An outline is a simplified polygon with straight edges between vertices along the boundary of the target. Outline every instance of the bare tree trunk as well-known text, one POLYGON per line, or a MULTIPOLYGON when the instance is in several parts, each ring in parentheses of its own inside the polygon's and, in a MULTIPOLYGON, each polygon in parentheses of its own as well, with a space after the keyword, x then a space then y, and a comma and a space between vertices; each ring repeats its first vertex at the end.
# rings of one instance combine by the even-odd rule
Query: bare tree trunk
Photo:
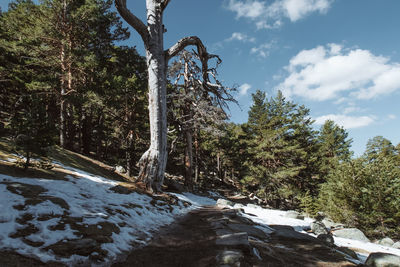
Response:
POLYGON ((166 92, 166 75, 168 60, 176 55, 188 45, 196 45, 203 67, 203 76, 208 83, 209 70, 207 64, 209 58, 214 58, 217 56, 208 54, 204 46, 199 38, 194 36, 183 38, 170 48, 164 51, 163 42, 163 35, 165 31, 162 18, 164 10, 169 4, 170 0, 146 0, 147 16, 147 26, 136 16, 129 11, 126 6, 126 0, 115 0, 116 7, 121 16, 138 32, 142 39, 145 47, 148 71, 149 99, 150 134, 151 138, 150 147, 142 156, 139 162, 140 171, 139 176, 139 181, 143 181, 149 191, 153 190, 160 191, 163 183, 165 170, 167 161, 167 115, 166 92))
POLYGON ((163 39, 164 29, 162 19, 162 14, 158 3, 153 0, 146 0, 147 12, 147 19, 149 35, 150 36, 148 44, 146 47, 146 54, 148 70, 149 94, 149 106, 150 134, 151 140, 150 147, 142 156, 139 162, 140 170, 139 179, 145 183, 148 190, 152 189, 159 192, 163 183, 165 170, 167 161, 167 123, 166 116, 167 112, 166 97, 166 59, 164 54, 163 39))
POLYGON ((199 152, 200 154, 199 148, 198 131, 199 130, 195 129, 194 140, 195 155, 194 162, 194 182, 197 183, 199 182, 199 152))
MULTIPOLYGON (((192 138, 193 124, 192 122, 193 118, 193 113, 191 109, 191 104, 190 100, 186 98, 184 108, 184 118, 187 120, 184 125, 185 131, 186 146, 185 151, 185 185, 190 189, 188 190, 193 190, 193 177, 192 179, 193 171, 193 163, 192 165, 193 157, 193 136, 192 138)), ((189 75, 189 70, 188 61, 185 60, 184 71, 184 89, 186 94, 189 95, 190 86, 189 75)))
POLYGON ((185 184, 191 191, 193 188, 193 163, 192 165, 193 159, 193 150, 192 145, 193 147, 193 141, 191 129, 187 129, 185 133, 186 139, 185 158, 185 184))
POLYGON ((61 64, 60 91, 60 131, 59 135, 60 141, 60 146, 64 148, 66 147, 66 105, 65 101, 66 89, 65 76, 64 76, 66 68, 65 63, 65 46, 63 45, 62 44, 61 49, 60 58, 61 64))
POLYGON ((133 168, 134 164, 133 160, 134 160, 133 154, 134 150, 134 135, 132 130, 130 130, 126 138, 126 167, 128 176, 131 177, 133 176, 133 168))
MULTIPOLYGON (((66 147, 66 104, 65 100, 66 92, 66 82, 65 75, 67 67, 66 62, 66 48, 65 44, 61 42, 60 53, 61 74, 60 79, 60 131, 59 135, 60 142, 60 146, 64 148, 66 147)), ((66 1, 64 0, 63 3, 62 24, 65 28, 66 21, 67 9, 66 1)))

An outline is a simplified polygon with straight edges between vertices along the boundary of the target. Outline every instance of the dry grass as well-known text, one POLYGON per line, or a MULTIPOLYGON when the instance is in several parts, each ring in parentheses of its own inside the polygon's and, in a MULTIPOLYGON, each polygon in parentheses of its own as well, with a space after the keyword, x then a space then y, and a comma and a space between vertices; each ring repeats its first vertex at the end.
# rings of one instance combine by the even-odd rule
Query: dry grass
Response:
MULTIPOLYGON (((96 175, 108 178, 115 181, 132 183, 133 179, 125 175, 122 175, 114 172, 112 167, 94 159, 68 150, 63 149, 57 146, 50 148, 47 157, 41 158, 38 160, 57 161, 66 166, 71 167, 96 175)), ((16 151, 14 150, 12 140, 5 138, 0 138, 0 164, 0 173, 3 174, 17 177, 36 178, 59 180, 65 180, 66 175, 72 175, 74 173, 59 166, 55 165, 55 167, 49 170, 43 169, 36 166, 32 166, 25 170, 14 163, 8 161, 9 158, 17 160, 16 151)))

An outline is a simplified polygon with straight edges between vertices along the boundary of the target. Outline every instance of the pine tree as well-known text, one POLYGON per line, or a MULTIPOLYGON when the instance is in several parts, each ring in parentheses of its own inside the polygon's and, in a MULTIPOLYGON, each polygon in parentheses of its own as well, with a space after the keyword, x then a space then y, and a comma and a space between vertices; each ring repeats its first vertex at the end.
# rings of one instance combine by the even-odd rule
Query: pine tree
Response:
POLYGON ((379 157, 387 157, 394 158, 396 155, 396 150, 395 146, 391 143, 391 141, 381 136, 377 136, 373 138, 368 140, 365 153, 364 154, 365 157, 370 161, 376 160, 379 157))
POLYGON ((319 132, 318 140, 319 148, 320 165, 319 178, 320 182, 324 182, 329 172, 330 171, 335 168, 338 162, 347 161, 351 159, 352 153, 350 150, 352 139, 348 138, 348 132, 344 128, 337 125, 331 120, 327 120, 322 126, 319 132))
POLYGON ((298 106, 292 102, 286 100, 282 93, 279 91, 276 96, 269 99, 264 102, 259 100, 264 96, 259 92, 254 99, 254 103, 249 121, 252 121, 251 127, 251 131, 255 132, 254 137, 249 140, 249 151, 250 155, 246 164, 249 168, 248 173, 243 182, 248 183, 254 187, 258 188, 258 195, 272 202, 277 206, 281 205, 283 199, 289 199, 293 206, 297 194, 302 190, 306 190, 313 173, 312 162, 316 160, 310 154, 314 151, 308 147, 314 145, 313 140, 315 134, 311 126, 312 122, 309 118, 309 110, 302 106, 298 106))

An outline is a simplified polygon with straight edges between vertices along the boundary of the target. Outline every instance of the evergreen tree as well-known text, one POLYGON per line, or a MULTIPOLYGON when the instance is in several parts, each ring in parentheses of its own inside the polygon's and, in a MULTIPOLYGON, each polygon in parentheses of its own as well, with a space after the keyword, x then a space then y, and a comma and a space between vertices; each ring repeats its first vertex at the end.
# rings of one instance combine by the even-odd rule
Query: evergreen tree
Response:
POLYGON ((322 126, 319 133, 318 140, 319 147, 320 165, 320 172, 319 176, 321 182, 325 181, 327 174, 328 176, 329 171, 335 168, 338 162, 350 160, 352 154, 350 150, 352 139, 348 139, 348 132, 342 127, 338 126, 331 120, 327 120, 322 126))
POLYGON ((328 174, 326 183, 322 184, 318 201, 321 209, 329 215, 333 219, 359 228, 369 235, 379 238, 389 235, 395 238, 399 237, 400 213, 400 172, 393 157, 379 157, 372 161, 364 157, 342 162, 328 174))
POLYGON ((258 195, 270 201, 277 206, 282 205, 282 200, 287 199, 291 200, 291 205, 295 205, 295 201, 299 192, 309 186, 311 177, 313 172, 311 165, 315 160, 311 154, 314 150, 308 148, 314 145, 313 140, 315 133, 312 129, 312 122, 309 118, 309 110, 302 106, 298 106, 292 102, 286 100, 280 90, 275 97, 271 98, 263 103, 260 99, 264 96, 259 93, 253 98, 256 100, 251 110, 251 118, 254 118, 252 129, 257 129, 254 137, 249 140, 250 156, 246 164, 249 169, 248 173, 243 182, 252 186, 256 186, 258 195), (265 112, 261 113, 264 108, 265 112))
POLYGON ((364 154, 365 157, 370 161, 376 160, 379 157, 387 157, 392 158, 396 157, 396 150, 395 146, 391 143, 391 141, 381 136, 377 136, 373 138, 368 140, 365 153, 364 154))

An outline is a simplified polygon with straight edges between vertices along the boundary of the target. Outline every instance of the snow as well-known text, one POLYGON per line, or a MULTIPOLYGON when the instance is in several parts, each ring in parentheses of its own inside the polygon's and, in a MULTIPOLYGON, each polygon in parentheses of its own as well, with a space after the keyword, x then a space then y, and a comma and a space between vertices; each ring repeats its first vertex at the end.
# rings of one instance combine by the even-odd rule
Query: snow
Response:
MULTIPOLYGON (((173 206, 171 211, 167 205, 154 207, 151 203, 152 198, 146 195, 136 193, 126 194, 118 194, 109 189, 116 186, 117 182, 74 168, 66 166, 58 162, 53 162, 70 171, 71 175, 67 175, 65 180, 56 180, 25 178, 19 178, 0 174, 0 249, 10 249, 23 255, 36 257, 45 262, 53 260, 61 261, 69 265, 87 260, 84 256, 73 255, 69 258, 58 257, 45 248, 60 241, 64 242, 68 240, 77 239, 76 231, 66 224, 64 230, 56 230, 52 228, 60 223, 63 214, 67 213, 69 217, 82 218, 81 225, 96 225, 101 230, 101 226, 97 223, 105 222, 112 223, 119 226, 120 232, 112 234, 113 243, 103 243, 101 248, 108 251, 107 261, 115 259, 122 253, 131 249, 133 243, 137 246, 144 245, 150 240, 154 232, 160 227, 174 221, 176 217, 185 214, 190 210, 204 206, 212 206, 216 204, 215 199, 190 193, 174 194, 179 200, 191 203, 190 207, 185 207, 182 202, 173 206), (40 186, 47 190, 39 196, 63 199, 69 206, 67 210, 58 203, 45 198, 42 202, 25 206, 25 197, 13 193, 7 189, 7 183, 19 183, 40 186), (28 245, 20 238, 13 238, 9 236, 25 226, 18 223, 17 219, 29 212, 33 218, 29 222, 39 230, 24 239, 34 242, 44 242, 42 246, 35 247, 28 245), (50 219, 39 221, 38 217, 45 215, 50 215, 50 219), (21 204, 25 208, 21 210, 13 208, 21 204)), ((308 228, 313 219, 309 218, 301 220, 285 217, 285 211, 262 208, 256 205, 239 206, 245 210, 242 215, 261 225, 257 227, 270 234, 272 230, 268 225, 286 225, 291 226, 297 231, 305 233, 303 229, 308 228)), ((334 237, 335 245, 359 249, 358 255, 361 263, 365 261, 370 252, 382 252, 400 255, 400 250, 367 242, 334 237)), ((216 193, 208 192, 211 197, 222 197, 216 193)), ((24 190, 14 187, 20 194, 24 190)), ((14 161, 10 157, 7 161, 14 161)), ((99 254, 94 251, 93 256, 99 254)))
MULTIPOLYGON (((125 194, 118 194, 109 189, 119 183, 70 167, 65 166, 57 162, 62 167, 71 171, 72 175, 66 175, 67 180, 56 180, 25 178, 19 178, 0 174, 0 237, 0 249, 10 249, 27 256, 36 257, 45 262, 52 260, 58 260, 69 265, 86 260, 83 256, 73 255, 69 258, 62 258, 52 254, 51 250, 47 250, 43 248, 61 241, 77 239, 75 232, 67 223, 64 230, 50 230, 59 223, 63 214, 67 212, 69 217, 82 218, 82 225, 91 225, 106 221, 119 226, 120 232, 112 234, 113 243, 103 243, 101 248, 108 251, 107 260, 115 259, 119 254, 132 249, 132 244, 144 245, 150 240, 155 230, 164 225, 173 222, 179 216, 197 207, 204 205, 214 205, 215 201, 208 198, 194 195, 189 193, 183 194, 175 194, 178 198, 194 204, 186 208, 182 203, 173 207, 171 212, 167 206, 154 206, 150 204, 151 197, 137 193, 125 194), (69 206, 68 210, 48 200, 27 206, 22 210, 14 209, 15 205, 24 205, 26 199, 22 196, 8 191, 6 183, 19 183, 40 186, 48 191, 39 195, 64 199, 69 206), (45 242, 40 247, 33 247, 23 242, 21 238, 13 238, 9 236, 25 226, 19 224, 16 220, 28 212, 34 216, 29 222, 37 228, 37 232, 24 238, 34 242, 45 242), (44 220, 38 220, 39 215, 51 215, 52 219, 44 220)), ((19 189, 17 193, 23 193, 19 189)))
POLYGON ((302 232, 304 228, 308 228, 313 219, 309 218, 302 220, 290 218, 285 217, 286 212, 285 211, 269 209, 265 209, 255 205, 249 205, 243 207, 245 212, 243 215, 248 218, 253 220, 254 222, 267 225, 286 225, 291 226, 297 231, 302 232), (247 214, 252 214, 256 216, 253 216, 247 214))
MULTIPOLYGON (((296 231, 309 234, 302 229, 310 228, 310 223, 314 221, 313 219, 307 217, 303 220, 296 219, 290 218, 285 217, 285 211, 269 209, 265 209, 255 205, 249 205, 242 207, 245 212, 241 214, 255 222, 265 226, 270 225, 285 225, 292 226, 296 231), (255 216, 248 215, 250 214, 255 215, 255 216)), ((367 253, 360 252, 356 252, 359 258, 361 263, 365 262, 369 254, 375 252, 381 252, 394 254, 400 256, 400 249, 397 249, 376 244, 369 242, 365 242, 343 238, 337 237, 334 236, 335 245, 340 246, 351 248, 355 248, 367 252, 367 253)), ((311 234, 310 235, 315 237, 315 235, 311 234)), ((261 229, 265 231, 265 229, 259 228, 261 229)))
POLYGON ((171 193, 171 194, 176 196, 179 199, 190 203, 195 207, 197 208, 203 206, 214 206, 216 203, 216 201, 207 197, 205 197, 197 195, 190 193, 185 193, 181 194, 171 193))

